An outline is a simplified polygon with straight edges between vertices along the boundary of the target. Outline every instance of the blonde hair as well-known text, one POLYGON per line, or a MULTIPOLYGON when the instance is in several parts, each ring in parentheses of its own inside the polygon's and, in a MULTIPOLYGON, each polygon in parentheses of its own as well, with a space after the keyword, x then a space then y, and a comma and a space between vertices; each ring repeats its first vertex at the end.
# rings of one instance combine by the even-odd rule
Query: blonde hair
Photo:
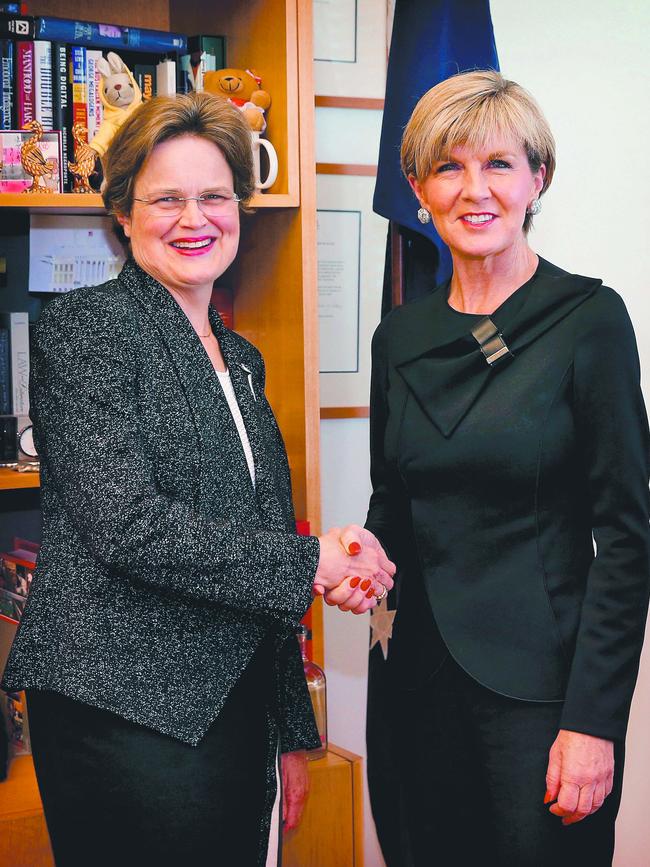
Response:
POLYGON ((105 208, 113 215, 129 216, 132 208, 135 182, 142 167, 156 145, 179 136, 190 135, 206 139, 218 147, 233 173, 234 191, 240 198, 244 207, 255 191, 255 183, 252 158, 250 130, 241 111, 220 98, 202 92, 172 97, 161 96, 146 102, 133 113, 117 131, 103 159, 104 181, 102 192, 105 208))
MULTIPOLYGON (((404 130, 401 148, 401 166, 406 177, 413 176, 421 183, 429 176, 435 162, 448 159, 452 150, 459 146, 466 146, 474 150, 481 150, 492 144, 496 138, 523 145, 532 172, 537 172, 543 164, 546 169, 540 196, 549 188, 555 169, 555 142, 547 121, 535 100, 524 88, 493 70, 479 70, 458 74, 439 83, 424 94, 417 104, 404 130)), ((527 232, 532 222, 531 215, 527 213, 523 228, 527 232)))

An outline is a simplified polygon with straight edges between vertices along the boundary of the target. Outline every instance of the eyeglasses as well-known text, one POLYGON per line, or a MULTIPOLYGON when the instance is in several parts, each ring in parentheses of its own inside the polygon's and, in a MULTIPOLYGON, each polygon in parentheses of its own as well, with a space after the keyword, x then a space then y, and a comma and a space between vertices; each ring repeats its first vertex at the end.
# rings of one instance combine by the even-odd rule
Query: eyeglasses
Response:
POLYGON ((148 206, 152 216, 180 216, 189 201, 196 201, 199 208, 205 216, 216 216, 230 210, 235 203, 239 203, 241 199, 236 193, 228 194, 221 192, 217 193, 209 192, 196 197, 182 197, 170 195, 159 197, 155 199, 148 199, 134 198, 134 201, 140 202, 148 206))

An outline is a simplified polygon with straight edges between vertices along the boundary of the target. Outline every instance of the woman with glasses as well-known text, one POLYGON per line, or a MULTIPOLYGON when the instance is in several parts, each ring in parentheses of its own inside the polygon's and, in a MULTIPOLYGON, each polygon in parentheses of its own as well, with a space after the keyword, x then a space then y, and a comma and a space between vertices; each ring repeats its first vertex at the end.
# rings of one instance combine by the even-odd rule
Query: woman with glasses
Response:
POLYGON ((43 545, 31 593, 5 674, 4 688, 26 688, 35 765, 57 865, 221 864, 242 866, 275 863, 279 841, 277 803, 277 753, 283 752, 285 786, 299 803, 305 778, 303 750, 319 745, 294 628, 311 603, 314 585, 327 592, 352 576, 363 579, 347 591, 347 606, 361 614, 392 586, 393 567, 378 546, 367 546, 351 559, 336 530, 320 538, 295 535, 289 471, 283 442, 264 392, 264 363, 257 349, 226 327, 209 303, 213 283, 234 260, 239 242, 240 211, 254 191, 250 133, 239 110, 204 93, 149 101, 120 127, 105 158, 104 203, 127 240, 131 255, 117 280, 58 298, 43 311, 34 339, 31 391, 33 421, 42 465, 43 545))

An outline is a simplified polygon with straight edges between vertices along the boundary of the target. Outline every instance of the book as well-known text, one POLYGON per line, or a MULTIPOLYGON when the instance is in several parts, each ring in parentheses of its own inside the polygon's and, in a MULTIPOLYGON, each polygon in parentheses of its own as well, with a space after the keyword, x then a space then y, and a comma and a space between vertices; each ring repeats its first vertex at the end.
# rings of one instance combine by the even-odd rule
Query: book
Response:
POLYGON ((0 37, 4 37, 26 39, 33 39, 35 36, 35 20, 33 17, 21 14, 0 14, 0 37))
POLYGON ((102 56, 101 50, 88 48, 86 52, 87 105, 88 131, 88 141, 90 142, 101 124, 103 117, 103 108, 100 97, 101 81, 101 74, 97 67, 97 62, 102 56))
POLYGON ((35 30, 36 38, 110 48, 118 52, 121 47, 150 52, 187 51, 187 37, 182 34, 143 28, 125 27, 115 25, 44 16, 35 18, 35 30))
POLYGON ((10 366, 9 330, 5 327, 0 327, 0 415, 6 415, 11 414, 10 366))
POLYGON ((0 129, 11 129, 15 127, 14 110, 14 65, 15 43, 9 39, 1 39, 0 44, 0 129))
POLYGON ((158 63, 156 69, 156 91, 157 95, 175 96, 177 91, 177 80, 176 61, 169 59, 165 59, 158 63))
POLYGON ((28 314, 24 312, 11 312, 7 313, 0 313, 0 326, 7 329, 9 336, 9 355, 11 406, 11 413, 15 415, 28 415, 29 411, 29 335, 28 314))
POLYGON ((20 129, 35 119, 34 69, 34 45, 32 41, 17 41, 16 46, 16 67, 17 125, 20 129))
POLYGON ((69 172, 68 161, 72 159, 71 112, 70 88, 68 78, 67 45, 61 42, 54 42, 52 46, 53 78, 53 123, 54 129, 59 130, 61 135, 61 151, 62 191, 69 192, 72 188, 72 179, 69 172))
POLYGON ((180 56, 180 63, 183 74, 182 92, 203 91, 203 76, 205 72, 225 68, 225 36, 196 35, 188 37, 188 53, 180 56))
MULTIPOLYGON (((71 87, 71 115, 72 125, 79 122, 87 131, 88 127, 87 92, 86 63, 86 47, 77 45, 69 45, 69 80, 71 87)), ((88 138, 87 132, 79 135, 80 139, 87 143, 88 138)))
POLYGON ((147 101, 157 95, 156 84, 156 66, 152 64, 136 63, 133 68, 133 74, 142 94, 143 101, 147 101))
POLYGON ((33 43, 34 57, 34 111, 35 119, 39 121, 45 130, 53 130, 52 77, 52 47, 50 42, 36 39, 33 43))

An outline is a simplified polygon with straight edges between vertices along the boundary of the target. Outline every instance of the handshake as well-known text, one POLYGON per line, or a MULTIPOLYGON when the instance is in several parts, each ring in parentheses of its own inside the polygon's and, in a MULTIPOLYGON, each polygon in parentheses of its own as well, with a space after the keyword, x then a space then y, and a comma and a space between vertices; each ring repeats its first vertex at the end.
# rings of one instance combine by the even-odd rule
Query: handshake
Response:
POLYGON ((361 614, 375 607, 387 594, 392 587, 396 567, 388 558, 377 538, 369 531, 356 525, 350 525, 344 529, 332 528, 323 536, 319 537, 320 547, 320 557, 313 588, 315 594, 322 595, 328 605, 337 606, 343 611, 351 611, 356 614, 361 614))

